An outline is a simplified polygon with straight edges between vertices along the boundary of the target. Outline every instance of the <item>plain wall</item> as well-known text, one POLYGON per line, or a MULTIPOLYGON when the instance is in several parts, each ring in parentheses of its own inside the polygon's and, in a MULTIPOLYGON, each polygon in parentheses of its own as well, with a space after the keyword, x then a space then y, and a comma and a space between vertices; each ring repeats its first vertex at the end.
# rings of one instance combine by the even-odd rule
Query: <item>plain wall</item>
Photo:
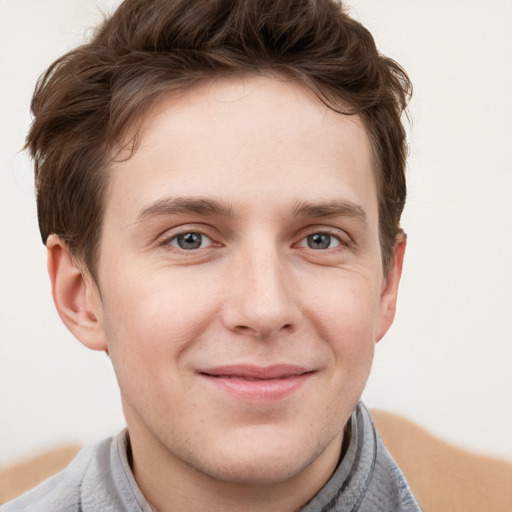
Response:
MULTIPOLYGON (((421 1, 399 0, 350 0, 351 12, 373 32, 380 50, 396 59, 408 70, 416 90, 410 110, 414 121, 410 129, 409 198, 402 224, 409 234, 405 268, 395 325, 377 348, 374 368, 364 396, 367 405, 400 413, 448 440, 473 450, 512 459, 512 336, 509 330, 512 318, 512 127, 512 2, 508 0, 421 1)), ((45 266, 45 252, 37 230, 31 163, 20 151, 29 122, 29 101, 37 77, 55 58, 76 45, 100 18, 100 9, 108 12, 117 2, 103 0, 0 0, 0 435, 0 465, 19 459, 27 454, 67 442, 89 443, 122 429, 123 423, 118 388, 107 356, 87 350, 66 331, 54 309, 45 266)))

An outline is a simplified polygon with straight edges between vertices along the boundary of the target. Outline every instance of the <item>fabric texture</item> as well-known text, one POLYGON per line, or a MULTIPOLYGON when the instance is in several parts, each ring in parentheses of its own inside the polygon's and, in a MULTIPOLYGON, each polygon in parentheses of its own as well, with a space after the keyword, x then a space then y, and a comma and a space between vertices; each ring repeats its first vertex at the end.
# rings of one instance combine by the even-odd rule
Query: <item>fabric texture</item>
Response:
MULTIPOLYGON (((15 500, 0 507, 1 512, 39 511, 44 512, 152 512, 152 508, 142 494, 135 481, 128 462, 127 453, 128 434, 126 430, 115 438, 107 439, 98 445, 82 449, 67 468, 15 500)), ((301 512, 412 512, 421 511, 402 473, 385 448, 373 424, 369 413, 363 405, 359 403, 352 415, 349 424, 351 436, 346 454, 330 480, 311 501, 301 508, 301 512)))

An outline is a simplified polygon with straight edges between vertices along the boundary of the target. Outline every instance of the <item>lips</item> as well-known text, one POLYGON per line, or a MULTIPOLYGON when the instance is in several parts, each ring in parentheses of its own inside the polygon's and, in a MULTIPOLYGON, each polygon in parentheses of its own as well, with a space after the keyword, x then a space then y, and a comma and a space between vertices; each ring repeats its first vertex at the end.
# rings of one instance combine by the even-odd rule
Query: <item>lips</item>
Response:
POLYGON ((296 391, 312 376, 314 372, 302 366, 283 364, 264 367, 245 365, 234 365, 222 366, 200 370, 199 375, 216 390, 237 398, 246 400, 273 401, 282 399, 296 391))

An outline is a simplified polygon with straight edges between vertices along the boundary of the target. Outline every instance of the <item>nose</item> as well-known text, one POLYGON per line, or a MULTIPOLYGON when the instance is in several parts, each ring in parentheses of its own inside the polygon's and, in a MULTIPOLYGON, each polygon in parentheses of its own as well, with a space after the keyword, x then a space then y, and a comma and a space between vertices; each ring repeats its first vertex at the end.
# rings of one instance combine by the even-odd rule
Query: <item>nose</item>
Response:
POLYGON ((236 261, 231 262, 227 284, 227 296, 224 302, 223 315, 223 323, 229 330, 241 334, 263 339, 267 339, 278 333, 291 332, 295 331, 300 320, 301 313, 297 299, 296 284, 289 264, 285 258, 281 257, 275 247, 269 247, 266 251, 259 246, 258 250, 250 250, 243 252, 237 256, 236 261))

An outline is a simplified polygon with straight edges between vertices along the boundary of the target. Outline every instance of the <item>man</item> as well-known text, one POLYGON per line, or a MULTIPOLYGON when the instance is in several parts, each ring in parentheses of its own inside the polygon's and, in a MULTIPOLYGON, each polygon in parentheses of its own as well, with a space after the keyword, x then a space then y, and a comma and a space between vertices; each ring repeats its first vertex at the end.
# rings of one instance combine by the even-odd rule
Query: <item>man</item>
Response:
POLYGON ((406 75, 396 63, 379 55, 370 34, 331 0, 289 1, 126 0, 98 31, 92 41, 57 60, 40 80, 33 99, 34 121, 26 142, 35 161, 40 229, 48 251, 48 264, 55 304, 64 323, 85 346, 109 353, 119 382, 127 429, 116 438, 83 450, 66 470, 1 510, 54 511, 138 510, 357 511, 420 510, 400 471, 383 446, 364 407, 358 402, 370 371, 374 349, 393 321, 406 240, 399 223, 405 200, 405 135, 400 120, 411 88, 406 75))

